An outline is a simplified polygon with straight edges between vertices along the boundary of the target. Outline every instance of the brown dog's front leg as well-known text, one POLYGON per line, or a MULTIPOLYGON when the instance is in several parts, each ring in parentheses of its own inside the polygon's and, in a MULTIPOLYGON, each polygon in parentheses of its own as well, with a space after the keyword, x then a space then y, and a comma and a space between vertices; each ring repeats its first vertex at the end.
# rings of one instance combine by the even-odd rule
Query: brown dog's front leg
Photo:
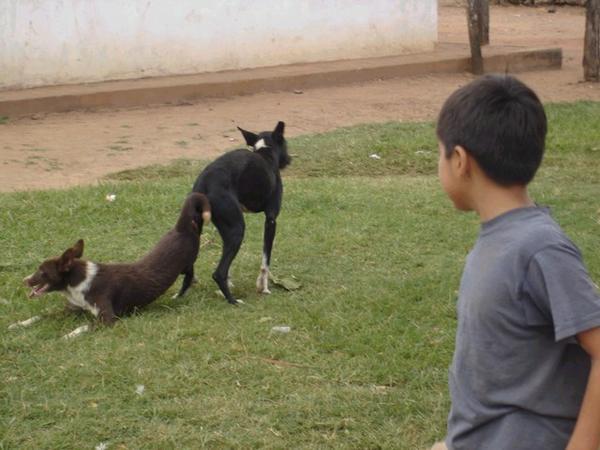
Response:
POLYGON ((100 322, 107 326, 113 326, 117 318, 115 314, 111 302, 108 300, 104 299, 97 302, 96 305, 99 309, 98 318, 100 322))
POLYGON ((86 332, 90 331, 91 326, 87 324, 77 328, 71 332, 63 336, 64 339, 71 339, 80 335, 86 332))

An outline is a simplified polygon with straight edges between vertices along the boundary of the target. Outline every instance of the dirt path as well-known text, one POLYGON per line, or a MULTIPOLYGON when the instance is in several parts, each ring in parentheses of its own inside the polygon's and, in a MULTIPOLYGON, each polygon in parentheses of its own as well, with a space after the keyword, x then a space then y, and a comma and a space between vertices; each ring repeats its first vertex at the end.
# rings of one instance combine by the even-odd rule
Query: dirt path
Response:
MULTIPOLYGON (((274 126, 279 119, 287 122, 287 136, 330 130, 339 127, 368 122, 433 119, 445 98, 455 89, 473 78, 468 74, 429 76, 373 82, 334 88, 305 90, 301 96, 292 92, 256 94, 251 96, 201 101, 191 105, 57 114, 16 120, 0 126, 0 191, 53 188, 93 183, 106 174, 125 169, 169 161, 178 158, 210 158, 229 148, 242 144, 235 125, 257 131, 274 126)), ((493 7, 491 14, 491 38, 493 43, 535 46, 561 46, 564 52, 564 68, 558 71, 524 73, 519 77, 532 86, 545 102, 568 101, 583 99, 600 101, 600 84, 582 83, 581 57, 584 28, 584 10, 580 8, 560 8, 552 15, 545 8, 493 7)), ((468 42, 463 8, 440 7, 439 36, 441 42, 468 42)))

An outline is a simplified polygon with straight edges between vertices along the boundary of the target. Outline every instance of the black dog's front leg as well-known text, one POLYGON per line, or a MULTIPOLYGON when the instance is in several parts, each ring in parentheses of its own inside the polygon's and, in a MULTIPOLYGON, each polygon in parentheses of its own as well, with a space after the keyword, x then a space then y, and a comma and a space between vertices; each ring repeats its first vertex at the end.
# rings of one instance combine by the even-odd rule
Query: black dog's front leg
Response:
POLYGON ((257 292, 265 294, 269 294, 271 293, 268 287, 269 271, 272 249, 276 231, 276 218, 273 216, 267 216, 265 221, 264 232, 263 253, 261 266, 259 275, 256 282, 257 292))

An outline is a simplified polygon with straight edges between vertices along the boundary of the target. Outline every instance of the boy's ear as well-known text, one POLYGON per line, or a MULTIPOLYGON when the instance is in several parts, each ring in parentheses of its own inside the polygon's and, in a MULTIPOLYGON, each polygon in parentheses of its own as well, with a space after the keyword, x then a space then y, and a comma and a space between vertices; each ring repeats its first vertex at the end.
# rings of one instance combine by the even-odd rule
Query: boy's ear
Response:
POLYGON ((247 131, 243 129, 238 126, 238 129, 242 134, 248 146, 249 146, 253 147, 259 139, 258 135, 255 134, 251 132, 247 131))
POLYGON ((471 158, 469 154, 464 147, 458 145, 454 147, 453 154, 451 159, 456 171, 459 176, 469 176, 471 168, 470 166, 471 162, 471 158))
POLYGON ((82 239, 79 239, 74 246, 68 249, 63 253, 59 259, 58 264, 58 270, 61 272, 67 272, 71 269, 74 260, 81 257, 83 253, 83 247, 84 243, 82 239))

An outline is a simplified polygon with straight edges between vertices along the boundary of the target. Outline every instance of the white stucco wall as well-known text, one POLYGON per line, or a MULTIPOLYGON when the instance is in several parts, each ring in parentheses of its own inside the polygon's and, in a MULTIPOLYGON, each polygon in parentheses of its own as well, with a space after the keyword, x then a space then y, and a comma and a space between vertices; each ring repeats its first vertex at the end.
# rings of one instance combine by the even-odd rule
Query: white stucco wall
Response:
POLYGON ((33 86, 204 72, 304 62, 392 55, 431 49, 437 37, 437 0, 102 0, 0 0, 0 88, 33 86))

